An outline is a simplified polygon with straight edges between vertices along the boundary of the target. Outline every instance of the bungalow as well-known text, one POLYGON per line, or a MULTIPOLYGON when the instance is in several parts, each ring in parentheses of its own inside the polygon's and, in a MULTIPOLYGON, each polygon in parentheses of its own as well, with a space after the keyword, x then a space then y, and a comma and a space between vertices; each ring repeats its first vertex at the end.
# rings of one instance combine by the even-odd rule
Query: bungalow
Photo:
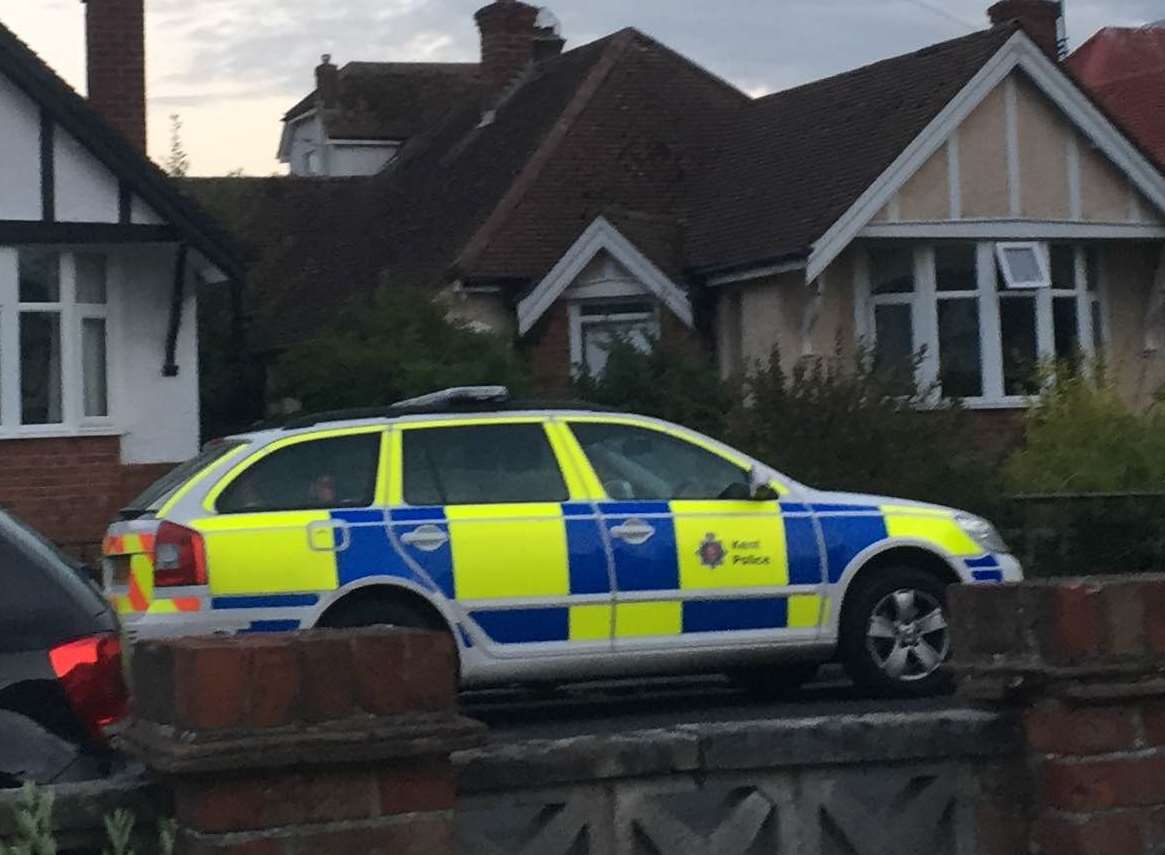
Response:
MULTIPOLYGON (((715 349, 725 376, 777 349, 784 362, 866 346, 884 363, 906 365, 921 351, 920 380, 1011 423, 1037 388, 1036 369, 1042 358, 1077 354, 1105 356, 1130 399, 1147 400, 1165 379, 1160 307, 1165 289, 1165 178, 1150 157, 1058 62, 1059 3, 1048 0, 1005 0, 990 7, 990 29, 755 100, 656 41, 630 28, 567 52, 551 15, 517 0, 497 0, 477 12, 483 50, 474 88, 430 111, 390 160, 361 179, 273 179, 234 186, 246 231, 259 237, 262 275, 254 281, 260 335, 274 351, 314 331, 335 310, 383 285, 427 285, 459 316, 512 339, 528 354, 542 387, 561 390, 580 367, 601 371, 612 335, 703 340, 715 349)), ((327 94, 328 70, 310 101, 335 104, 330 121, 357 101, 327 94)), ((351 70, 338 85, 354 86, 351 70)))
POLYGON ((198 289, 242 282, 242 271, 228 239, 199 208, 178 194, 170 180, 146 158, 143 0, 89 0, 87 10, 89 101, 79 96, 9 30, 0 25, 0 290, 0 503, 62 543, 80 545, 96 542, 121 505, 170 466, 193 455, 200 445, 196 319, 198 289))

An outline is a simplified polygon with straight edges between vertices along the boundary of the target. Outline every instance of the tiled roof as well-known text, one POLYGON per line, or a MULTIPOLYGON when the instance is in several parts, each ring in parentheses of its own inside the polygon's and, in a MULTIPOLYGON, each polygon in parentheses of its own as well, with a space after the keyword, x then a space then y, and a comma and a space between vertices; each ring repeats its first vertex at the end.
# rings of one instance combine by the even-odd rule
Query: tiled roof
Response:
POLYGON ((725 129, 716 167, 698 184, 692 208, 698 213, 689 232, 689 263, 698 270, 724 269, 808 254, 813 244, 857 200, 1016 31, 1015 25, 1003 25, 760 99, 744 107, 725 129))
POLYGON ((172 179, 117 131, 81 96, 62 79, 33 51, 12 32, 0 23, 0 75, 4 75, 47 111, 52 119, 82 144, 111 172, 120 179, 177 230, 180 238, 188 242, 229 276, 242 277, 243 270, 233 238, 195 203, 181 195, 172 179))
POLYGON ((1106 28, 1099 31, 1068 58, 1067 67, 1105 109, 1165 171, 1165 25, 1140 28, 1106 28))
MULTIPOLYGON (((391 63, 351 62, 338 71, 339 86, 337 103, 324 111, 324 122, 329 138, 359 140, 406 140, 423 131, 437 118, 451 107, 467 100, 476 100, 480 95, 477 64, 459 63, 391 63)), ((316 107, 318 93, 312 92, 285 115, 285 122, 300 117, 316 107)))

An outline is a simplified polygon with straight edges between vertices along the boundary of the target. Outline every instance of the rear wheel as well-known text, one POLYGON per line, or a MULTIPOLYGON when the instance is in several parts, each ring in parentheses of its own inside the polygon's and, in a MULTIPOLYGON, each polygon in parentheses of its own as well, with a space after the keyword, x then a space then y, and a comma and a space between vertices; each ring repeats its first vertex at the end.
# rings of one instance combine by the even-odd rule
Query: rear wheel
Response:
POLYGON ((342 603, 334 610, 328 613, 321 622, 321 627, 337 629, 381 626, 442 631, 447 631, 447 627, 431 614, 408 603, 384 597, 357 600, 346 604, 342 603))
POLYGON ((905 566, 882 568, 852 592, 842 617, 840 648, 846 672, 860 687, 880 696, 917 697, 940 693, 950 688, 950 678, 940 668, 950 654, 950 637, 946 599, 946 583, 931 573, 905 566))

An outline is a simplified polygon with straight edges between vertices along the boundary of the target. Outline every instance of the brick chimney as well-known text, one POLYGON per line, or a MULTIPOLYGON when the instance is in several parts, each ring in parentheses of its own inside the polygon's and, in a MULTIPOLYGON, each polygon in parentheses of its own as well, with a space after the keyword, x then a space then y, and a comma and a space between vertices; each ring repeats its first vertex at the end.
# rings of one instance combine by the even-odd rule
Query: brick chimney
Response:
POLYGON ((1058 0, 1001 0, 988 8, 988 15, 992 24, 997 25, 1012 21, 1018 22, 1030 38, 1055 62, 1059 62, 1063 55, 1060 42, 1063 13, 1062 3, 1058 0))
POLYGON ((525 72, 533 60, 536 40, 541 33, 537 25, 541 9, 517 0, 497 0, 477 11, 475 18, 481 34, 481 73, 490 97, 500 96, 520 76, 525 72))
POLYGON ((147 143, 144 7, 144 0, 82 0, 86 5, 86 39, 88 94, 89 103, 117 130, 144 154, 147 143))
POLYGON ((339 100, 339 71, 337 66, 333 64, 331 55, 325 54, 315 71, 317 95, 317 103, 322 107, 327 108, 335 106, 339 100))

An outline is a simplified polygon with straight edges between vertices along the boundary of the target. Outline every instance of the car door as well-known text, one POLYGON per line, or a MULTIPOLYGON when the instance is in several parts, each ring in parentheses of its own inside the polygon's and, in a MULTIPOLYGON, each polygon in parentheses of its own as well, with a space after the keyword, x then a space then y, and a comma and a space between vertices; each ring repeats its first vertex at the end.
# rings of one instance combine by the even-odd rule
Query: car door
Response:
POLYGON ((820 546, 812 518, 805 507, 750 499, 748 461, 709 441, 653 423, 609 418, 577 417, 567 423, 603 494, 599 513, 612 550, 615 578, 615 649, 625 651, 671 645, 682 637, 684 644, 716 646, 816 639, 822 618, 820 546))
POLYGON ((548 431, 544 418, 403 424, 394 432, 393 473, 399 473, 390 492, 390 530, 394 543, 411 566, 428 577, 452 602, 471 638, 497 657, 566 655, 610 651, 612 623, 612 573, 593 504, 586 501, 576 471, 560 449, 561 439, 548 431))
MULTIPOLYGON (((204 537, 211 592, 215 609, 306 608, 317 604, 320 594, 338 588, 341 564, 354 547, 378 539, 383 556, 392 555, 385 533, 383 480, 381 473, 386 434, 383 426, 325 432, 278 441, 238 466, 207 497, 207 507, 215 513, 189 524, 204 537)), ((263 625, 263 629, 294 628, 287 626, 263 625)))

